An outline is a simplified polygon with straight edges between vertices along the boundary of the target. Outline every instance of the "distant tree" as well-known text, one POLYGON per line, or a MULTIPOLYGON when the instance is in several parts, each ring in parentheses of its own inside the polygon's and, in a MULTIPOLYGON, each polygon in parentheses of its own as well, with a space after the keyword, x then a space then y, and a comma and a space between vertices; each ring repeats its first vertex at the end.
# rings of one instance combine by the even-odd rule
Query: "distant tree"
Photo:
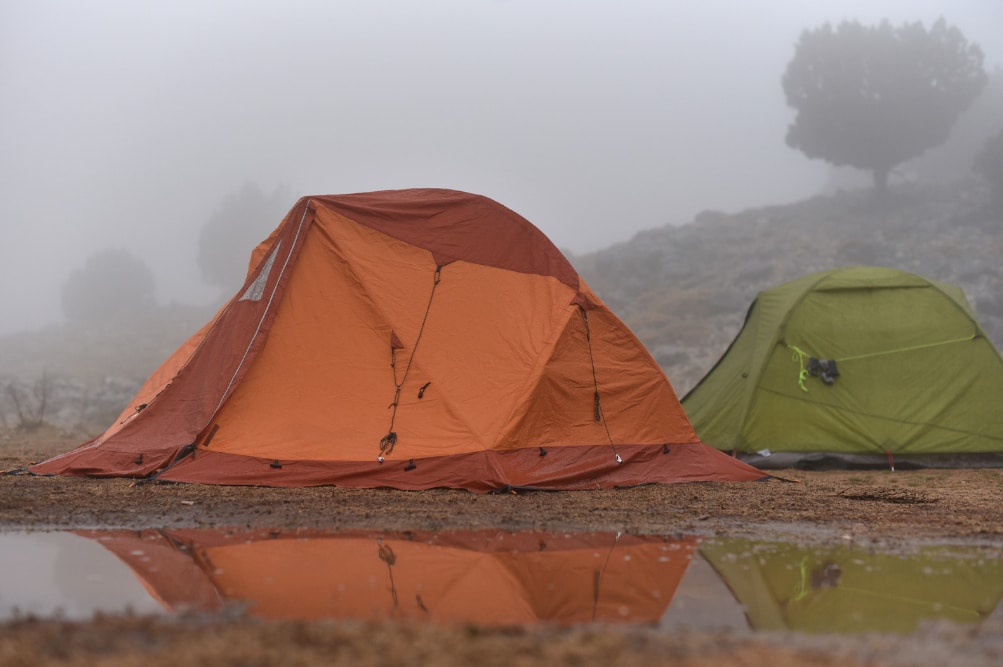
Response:
POLYGON ((921 23, 908 23, 894 29, 886 20, 876 27, 866 27, 856 22, 843 22, 834 30, 830 24, 803 32, 781 81, 788 105, 798 112, 788 130, 786 143, 811 158, 819 158, 838 166, 850 166, 871 171, 877 191, 886 188, 890 169, 944 142, 959 114, 977 97, 987 80, 980 47, 968 43, 960 31, 939 19, 928 32, 921 23))
POLYGON ((246 182, 238 192, 227 196, 201 229, 197 261, 205 281, 222 289, 226 292, 237 289, 245 277, 251 252, 278 224, 293 203, 284 188, 277 189, 270 195, 266 195, 258 185, 246 182))
POLYGON ((86 259, 83 266, 72 271, 62 288, 62 308, 68 322, 77 323, 119 319, 140 312, 146 311, 153 307, 155 286, 153 275, 145 262, 123 248, 110 248, 91 255, 86 259))
POLYGON ((995 136, 986 141, 982 149, 975 158, 974 169, 979 174, 989 183, 992 190, 994 206, 999 210, 1003 212, 1003 127, 995 136))

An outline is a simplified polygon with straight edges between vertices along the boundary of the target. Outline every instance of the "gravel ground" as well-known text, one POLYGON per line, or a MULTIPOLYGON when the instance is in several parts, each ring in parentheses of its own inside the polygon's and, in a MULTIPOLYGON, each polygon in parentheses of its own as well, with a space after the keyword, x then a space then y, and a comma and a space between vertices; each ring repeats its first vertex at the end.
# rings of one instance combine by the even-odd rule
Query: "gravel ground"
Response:
MULTIPOLYGON (((330 488, 278 489, 133 482, 129 480, 49 477, 14 474, 0 475, 0 531, 123 528, 127 529, 213 527, 411 530, 431 531, 491 528, 572 532, 619 531, 643 535, 686 534, 711 537, 736 536, 797 541, 828 545, 851 542, 886 551, 909 550, 919 544, 976 545, 995 558, 1003 558, 1003 469, 777 472, 780 478, 761 482, 659 485, 617 490, 479 495, 458 491, 411 492, 330 488)), ((20 619, 0 625, 0 665, 328 665, 339 661, 355 665, 427 664, 540 665, 765 665, 1003 665, 1003 622, 999 613, 976 628, 933 627, 916 636, 859 636, 707 631, 667 632, 662 628, 609 626, 489 628, 477 626, 445 627, 408 622, 262 621, 240 616, 182 615, 165 617, 100 617, 87 621, 20 619)), ((0 442, 0 470, 13 471, 75 445, 68 441, 12 438, 0 442)))

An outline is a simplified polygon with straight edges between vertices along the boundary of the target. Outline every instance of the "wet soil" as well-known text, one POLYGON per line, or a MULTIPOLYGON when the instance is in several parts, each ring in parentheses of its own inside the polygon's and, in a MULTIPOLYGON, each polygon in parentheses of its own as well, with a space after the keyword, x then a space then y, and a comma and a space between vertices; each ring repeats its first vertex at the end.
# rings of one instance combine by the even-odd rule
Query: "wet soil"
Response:
MULTIPOLYGON (((931 469, 907 471, 777 471, 777 478, 759 482, 656 485, 620 490, 478 494, 448 490, 412 492, 331 488, 280 489, 147 483, 128 480, 0 475, 0 531, 111 528, 214 527, 431 530, 486 528, 582 532, 617 531, 641 534, 727 535, 821 543, 850 542, 888 550, 907 550, 924 543, 973 544, 1003 559, 1003 469, 931 469)), ((102 617, 87 621, 21 619, 0 625, 0 665, 322 665, 479 664, 486 665, 722 665, 994 665, 1003 664, 1003 620, 999 614, 977 628, 935 627, 913 637, 861 637, 705 632, 668 633, 657 628, 612 626, 495 628, 433 626, 399 622, 264 622, 242 617, 179 616, 162 618, 102 617)), ((0 470, 13 471, 74 446, 74 441, 9 439, 0 443, 0 470)))

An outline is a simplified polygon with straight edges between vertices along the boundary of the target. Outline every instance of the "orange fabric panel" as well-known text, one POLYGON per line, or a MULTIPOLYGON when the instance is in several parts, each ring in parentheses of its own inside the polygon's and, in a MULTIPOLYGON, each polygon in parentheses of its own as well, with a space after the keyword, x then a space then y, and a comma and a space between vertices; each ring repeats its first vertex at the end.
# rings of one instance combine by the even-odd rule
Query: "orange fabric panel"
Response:
POLYGON ((415 451, 402 445, 401 456, 422 456, 469 451, 473 448, 496 449, 503 445, 501 439, 511 420, 517 418, 534 387, 560 333, 575 309, 566 304, 574 294, 567 286, 553 278, 500 270, 457 261, 443 268, 442 277, 422 340, 416 353, 416 363, 431 382, 422 400, 407 392, 399 414, 401 438, 415 439, 415 451), (437 432, 438 415, 431 411, 434 407, 463 420, 476 442, 449 442, 447 438, 463 438, 471 435, 437 432))
POLYGON ((608 445, 611 437, 613 443, 650 444, 694 442, 697 438, 679 404, 669 382, 641 344, 611 312, 600 302, 588 312, 589 336, 581 312, 576 308, 546 365, 532 396, 527 399, 524 413, 505 438, 504 447, 551 446, 590 444, 608 445), (602 421, 596 421, 594 399, 597 386, 600 398, 602 421))
MULTIPOLYGON (((341 250, 331 242, 318 223, 311 229, 266 342, 246 376, 217 415, 215 422, 220 428, 209 444, 210 450, 276 458, 300 458, 335 459, 345 456, 344 443, 355 443, 356 455, 375 461, 379 440, 387 432, 391 414, 387 407, 394 398, 393 370, 390 365, 392 326, 379 310, 369 291, 359 284, 341 250)), ((418 281, 419 270, 388 266, 402 282, 402 290, 412 290, 421 308, 427 300, 427 286, 418 287, 419 282, 431 283, 429 272, 420 271, 426 281, 418 281)), ((411 257, 410 263, 420 264, 419 254, 427 258, 429 253, 406 246, 394 249, 411 257)), ((368 253, 388 259, 389 255, 367 248, 368 253)), ((350 252, 360 252, 358 245, 350 252)))
POLYGON ((319 211, 292 277, 268 341, 246 377, 216 418, 220 428, 209 446, 216 451, 286 459, 373 461, 379 453, 378 442, 390 429, 395 380, 390 363, 393 334, 405 345, 396 354, 397 382, 406 376, 393 425, 400 439, 390 457, 404 459, 466 452, 493 448, 514 410, 530 391, 565 321, 576 309, 568 304, 575 293, 555 278, 499 270, 459 261, 442 267, 438 286, 434 284, 436 266, 430 254, 330 213, 319 211))
POLYGON ((661 368, 634 334, 606 307, 602 306, 588 312, 593 352, 603 409, 614 442, 655 442, 676 443, 698 441, 697 436, 672 387, 661 368))

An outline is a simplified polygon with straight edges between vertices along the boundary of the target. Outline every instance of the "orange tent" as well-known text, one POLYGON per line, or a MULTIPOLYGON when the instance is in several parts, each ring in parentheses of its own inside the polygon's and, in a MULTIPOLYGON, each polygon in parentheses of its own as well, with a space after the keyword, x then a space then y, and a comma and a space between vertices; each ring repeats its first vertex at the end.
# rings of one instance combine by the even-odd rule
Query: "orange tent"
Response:
POLYGON ((655 623, 664 615, 695 552, 697 539, 594 533, 556 535, 539 532, 510 533, 493 531, 387 534, 370 531, 327 533, 316 531, 276 531, 238 532, 219 530, 82 531, 77 534, 97 540, 131 568, 150 594, 169 611, 217 611, 230 606, 244 607, 249 615, 269 619, 406 619, 508 626, 542 621, 566 624, 598 621, 655 623))
POLYGON ((31 467, 34 473, 146 477, 175 481, 290 486, 330 484, 411 489, 451 487, 483 492, 507 488, 581 489, 658 482, 757 479, 764 474, 700 443, 662 370, 628 328, 590 290, 560 251, 530 222, 488 198, 450 190, 421 189, 303 198, 253 254, 246 283, 209 323, 185 343, 148 379, 130 406, 106 432, 72 451, 31 467))

